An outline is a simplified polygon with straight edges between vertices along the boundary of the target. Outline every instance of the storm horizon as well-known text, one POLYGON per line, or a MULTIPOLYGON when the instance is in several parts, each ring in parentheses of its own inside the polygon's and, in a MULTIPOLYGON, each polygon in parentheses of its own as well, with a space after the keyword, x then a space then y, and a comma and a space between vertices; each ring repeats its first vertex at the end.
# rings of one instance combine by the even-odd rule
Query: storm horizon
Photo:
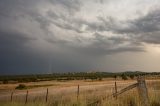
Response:
POLYGON ((150 72, 160 72, 160 0, 109 0, 38 0, 1 0, 0 3, 0 75, 27 74, 45 74, 64 72, 86 72, 90 71, 111 72, 137 71, 150 72))

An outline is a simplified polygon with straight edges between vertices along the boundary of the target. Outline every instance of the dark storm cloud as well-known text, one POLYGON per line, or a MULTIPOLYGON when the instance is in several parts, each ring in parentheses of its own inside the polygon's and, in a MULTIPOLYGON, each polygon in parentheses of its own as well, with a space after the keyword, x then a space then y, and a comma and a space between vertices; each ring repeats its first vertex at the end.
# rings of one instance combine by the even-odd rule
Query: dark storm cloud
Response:
MULTIPOLYGON (((76 58, 78 56, 73 56, 75 55, 71 53, 71 55, 64 50, 62 53, 58 53, 54 52, 43 54, 45 53, 39 53, 41 52, 32 49, 28 43, 38 40, 36 39, 25 36, 25 34, 14 31, 14 32, 8 31, 10 32, 6 32, 3 30, 4 31, 0 31, 0 63, 1 75, 8 74, 25 74, 44 73, 50 73, 60 71, 60 72, 67 71, 73 71, 90 70, 91 68, 90 64, 86 63, 86 59, 85 61, 78 59, 77 61, 76 58)), ((62 44, 62 42, 57 42, 60 44, 62 44)), ((80 57, 80 55, 79 56, 81 59, 85 56, 80 57)), ((40 51, 43 52, 45 51, 40 51)))
POLYGON ((37 58, 36 59, 37 55, 35 55, 27 45, 30 41, 32 41, 36 40, 35 38, 25 37, 25 34, 14 31, 5 31, 0 30, 0 63, 1 75, 6 74, 22 74, 28 71, 29 71, 29 73, 33 72, 33 74, 35 70, 39 70, 41 69, 37 66, 39 65, 43 66, 43 61, 42 61, 38 63, 38 60, 42 60, 37 58), (29 69, 31 70, 28 70, 29 69))
POLYGON ((15 32, 9 31, 0 30, 0 47, 3 48, 9 48, 13 46, 14 49, 17 49, 22 46, 26 44, 24 43, 28 43, 30 41, 35 40, 37 39, 33 37, 29 37, 25 36, 25 34, 17 32, 13 31, 15 32), (20 46, 18 48, 14 48, 17 46, 20 46))
MULTIPOLYGON (((33 42, 39 42, 39 39, 46 41, 53 42, 55 46, 59 47, 59 45, 63 45, 65 43, 69 43, 64 40, 60 40, 54 37, 54 33, 53 32, 49 32, 48 27, 52 24, 53 24, 52 20, 47 17, 48 16, 43 16, 36 8, 37 1, 20 1, 14 0, 13 3, 9 1, 5 1, 1 4, 0 17, 0 51, 0 65, 1 75, 6 74, 13 74, 46 73, 50 73, 56 71, 56 72, 61 71, 59 72, 66 71, 77 71, 90 70, 91 68, 91 63, 85 60, 77 59, 77 57, 79 58, 83 58, 84 56, 79 57, 81 56, 80 55, 75 57, 72 53, 66 53, 68 52, 62 49, 65 47, 61 47, 60 51, 62 52, 58 53, 54 49, 49 51, 48 49, 38 51, 36 47, 35 49, 33 42), (47 37, 48 34, 52 36, 49 38, 47 37), (53 68, 49 69, 50 65, 50 63, 52 67, 53 68), (31 5, 36 5, 34 6, 31 5), (32 30, 33 27, 33 32, 32 30)), ((78 8, 70 5, 64 3, 66 1, 63 1, 63 5, 68 5, 64 8, 68 8, 70 12, 72 10, 70 9, 77 10, 78 10, 78 8), (72 6, 70 7, 67 6, 72 6)), ((66 26, 66 30, 71 29, 66 26)), ((39 45, 44 46, 40 43, 37 44, 39 45)), ((58 2, 60 1, 55 1, 58 2)))
MULTIPOLYGON (((18 73, 18 74, 29 73, 44 73, 49 72, 53 70, 60 71, 77 71, 90 70, 96 66, 98 60, 103 60, 102 58, 107 55, 112 55, 120 53, 131 52, 144 52, 143 42, 147 43, 160 44, 159 30, 160 26, 160 13, 159 9, 156 9, 143 16, 136 18, 138 19, 130 20, 120 21, 115 17, 107 16, 107 18, 100 16, 95 15, 95 19, 85 17, 90 17, 88 12, 83 18, 84 10, 82 12, 82 8, 85 3, 79 0, 2 0, 0 3, 0 66, 1 74, 18 73)), ((96 3, 103 4, 104 0, 95 0, 96 3)))

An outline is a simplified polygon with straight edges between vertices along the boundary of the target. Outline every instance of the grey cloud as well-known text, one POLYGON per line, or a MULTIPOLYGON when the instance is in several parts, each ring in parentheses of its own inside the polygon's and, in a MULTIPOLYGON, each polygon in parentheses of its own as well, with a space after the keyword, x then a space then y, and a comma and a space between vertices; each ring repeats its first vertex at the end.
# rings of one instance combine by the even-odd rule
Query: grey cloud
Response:
MULTIPOLYGON (((46 16, 42 15, 42 13, 37 9, 38 7, 36 6, 43 5, 44 1, 30 0, 25 1, 21 1, 13 0, 13 3, 7 0, 8 1, 3 1, 0 3, 1 7, 0 5, 1 10, 0 13, 1 14, 0 18, 9 18, 9 20, 17 20, 26 18, 31 21, 35 21, 39 23, 40 24, 40 28, 47 34, 51 34, 48 29, 48 25, 49 26, 52 24, 54 24, 59 27, 62 28, 69 30, 74 30, 78 32, 82 32, 76 28, 73 27, 75 26, 68 23, 65 23, 61 24, 58 22, 53 20, 57 20, 55 19, 60 18, 64 20, 65 22, 66 15, 65 17, 66 14, 63 14, 64 12, 61 13, 61 11, 65 11, 66 8, 69 11, 65 13, 69 13, 70 17, 72 17, 74 12, 79 11, 80 9, 81 2, 77 0, 71 0, 73 1, 67 0, 47 0, 46 2, 50 3, 51 2, 53 6, 55 6, 57 5, 62 7, 56 8, 59 10, 55 12, 59 12, 60 16, 55 16, 54 12, 51 13, 50 11, 45 14, 49 14, 46 16), (52 19, 49 19, 48 16, 51 16, 52 19), (60 9, 64 7, 65 9, 60 9), (37 5, 38 3, 39 5, 37 5)), ((67 21, 66 22, 70 20, 66 20, 67 21)))
POLYGON ((100 34, 96 33, 95 32, 96 39, 95 37, 96 42, 93 45, 93 47, 98 48, 104 49, 103 51, 107 52, 106 53, 106 54, 110 54, 122 52, 127 52, 131 51, 134 52, 132 51, 139 52, 137 51, 141 52, 144 51, 143 47, 144 46, 140 44, 142 43, 137 43, 134 39, 130 38, 127 38, 123 36, 119 37, 120 36, 114 37, 109 37, 101 36, 100 34))
POLYGON ((80 19, 77 19, 73 18, 73 16, 72 15, 66 16, 64 14, 56 13, 55 11, 51 10, 50 9, 47 13, 50 18, 55 20, 50 20, 52 24, 56 25, 58 27, 66 30, 70 30, 74 31, 78 33, 82 33, 85 32, 79 29, 82 27, 83 23, 82 21, 84 20, 80 19))
POLYGON ((158 9, 150 11, 147 15, 140 17, 137 19, 125 21, 117 21, 117 19, 113 17, 104 17, 106 18, 99 16, 96 18, 100 21, 98 22, 86 23, 88 26, 87 30, 95 31, 93 30, 102 31, 112 31, 113 33, 124 34, 139 34, 143 33, 159 31, 160 29, 160 9, 158 9))
POLYGON ((145 52, 145 51, 142 44, 134 39, 130 38, 122 37, 124 36, 118 37, 108 37, 99 33, 95 33, 93 34, 94 38, 90 39, 86 39, 77 37, 73 40, 77 43, 69 42, 64 40, 50 39, 46 39, 46 41, 54 45, 56 44, 61 47, 68 48, 68 50, 73 51, 79 54, 80 53, 84 54, 82 55, 93 56, 103 56, 111 54, 115 54, 123 52, 145 52), (87 44, 83 46, 81 46, 82 43, 82 45, 86 42, 90 42, 90 44, 87 44), (78 44, 80 45, 77 45, 78 44))
POLYGON ((132 32, 139 35, 134 35, 137 36, 138 41, 141 42, 156 44, 160 44, 160 35, 159 37, 160 31, 160 9, 155 9, 157 10, 152 11, 145 16, 140 18, 141 19, 134 20, 136 21, 132 22, 134 26, 135 24, 135 28, 133 28, 134 31, 132 32))
POLYGON ((109 45, 106 43, 96 42, 98 43, 95 43, 92 45, 84 47, 78 47, 77 49, 77 47, 72 50, 75 50, 80 53, 85 55, 89 55, 94 57, 94 56, 98 57, 102 57, 108 55, 112 55, 120 53, 131 52, 145 52, 144 48, 143 47, 143 46, 132 45, 130 44, 126 46, 116 47, 115 47, 116 45, 112 47, 107 47, 110 46, 111 46, 111 44, 109 45))
POLYGON ((143 42, 153 44, 160 44, 160 31, 158 31, 151 33, 147 33, 143 34, 136 39, 139 39, 139 42, 143 42))
MULTIPOLYGON (((105 35, 103 35, 99 33, 95 33, 92 35, 96 37, 95 38, 86 40, 88 42, 92 42, 91 44, 83 46, 79 46, 73 45, 68 48, 72 48, 74 51, 78 51, 78 53, 80 53, 92 56, 103 56, 113 54, 111 55, 123 52, 145 52, 143 45, 135 39, 123 37, 124 36, 118 37, 120 36, 114 37, 109 37, 105 35)), ((80 43, 83 42, 84 40, 81 41, 81 38, 80 41, 79 39, 76 41, 80 43)), ((67 42, 66 45, 68 45, 67 42)))
POLYGON ((50 0, 51 3, 53 3, 53 5, 59 5, 66 9, 72 14, 74 12, 79 11, 82 4, 79 0, 50 0))
MULTIPOLYGON (((156 9, 149 12, 149 13, 144 16, 137 18, 139 19, 124 21, 118 21, 114 18, 112 17, 108 17, 106 18, 98 16, 97 19, 100 21, 98 22, 87 22, 83 21, 83 24, 85 24, 89 27, 86 28, 86 30, 91 31, 97 31, 102 32, 107 31, 111 31, 112 33, 124 35, 124 36, 126 35, 131 38, 130 40, 129 40, 130 42, 134 41, 132 40, 133 38, 135 43, 140 44, 142 42, 150 43, 159 44, 160 38, 159 39, 160 23, 160 9, 156 9)), ((120 39, 116 37, 117 38, 113 38, 117 41, 119 42, 123 39, 120 39)))
POLYGON ((121 29, 112 28, 111 30, 112 30, 117 33, 128 33, 137 34, 148 33, 158 31, 160 30, 160 9, 155 9, 157 10, 153 10, 148 13, 148 14, 137 19, 128 21, 121 23, 123 27, 123 23, 127 25, 127 27, 125 28, 122 27, 121 29))
MULTIPOLYGON (((79 0, 16 0, 2 0, 0 4, 0 65, 0 69, 2 73, 8 72, 9 73, 20 72, 18 73, 31 72, 37 73, 40 72, 45 73, 44 70, 48 70, 49 62, 50 60, 52 65, 52 70, 61 71, 75 71, 89 70, 95 68, 95 64, 97 64, 97 60, 101 60, 103 58, 107 55, 113 55, 118 53, 131 52, 145 52, 142 42, 160 44, 159 29, 159 24, 160 20, 159 15, 159 10, 152 11, 148 14, 137 19, 123 22, 119 21, 114 17, 108 17, 106 18, 98 16, 96 21, 90 21, 81 16, 77 18, 76 14, 81 11, 81 7, 84 4, 79 0), (115 36, 102 35, 104 31, 114 34, 118 34, 115 36), (49 4, 50 8, 43 7, 44 3, 49 4), (58 36, 55 30, 58 26, 58 36), (73 35, 70 36, 68 32, 72 32, 73 35), (71 40, 65 40, 68 36, 71 40), (49 28, 54 28, 51 32, 49 28), (91 35, 91 38, 87 37, 91 35)), ((99 0, 99 2, 103 2, 103 0, 99 0)))
MULTIPOLYGON (((23 14, 23 10, 25 10, 25 16, 29 16, 27 18, 31 19, 31 21, 35 21, 39 23, 40 24, 40 28, 46 33, 43 34, 48 34, 52 35, 52 37, 51 39, 46 37, 45 40, 48 42, 60 44, 61 43, 68 44, 66 45, 70 46, 72 42, 68 42, 63 40, 56 39, 54 36, 53 32, 49 32, 48 27, 49 26, 52 24, 53 24, 63 29, 76 31, 78 33, 82 33, 84 32, 79 29, 84 25, 87 25, 89 29, 100 31, 100 32, 105 30, 107 31, 120 32, 120 28, 117 24, 117 20, 116 22, 115 19, 111 17, 106 18, 108 19, 101 18, 103 17, 98 17, 100 23, 96 22, 95 23, 89 22, 83 19, 72 18, 72 16, 65 16, 64 14, 60 13, 56 13, 55 11, 51 10, 47 11, 47 16, 43 16, 37 11, 34 8, 28 9, 28 7, 27 7, 20 10, 23 14), (59 21, 61 20, 62 22, 59 21), (47 17, 48 16, 50 17, 47 17)), ((92 45, 87 46, 87 48, 92 48, 91 52, 93 50, 95 50, 96 52, 97 48, 99 52, 103 52, 106 54, 111 51, 111 53, 114 52, 114 53, 120 51, 120 48, 122 48, 121 52, 122 51, 128 51, 132 49, 130 45, 136 44, 135 40, 134 43, 131 37, 131 39, 126 39, 122 37, 121 38, 117 37, 113 38, 106 38, 98 34, 95 37, 95 39, 91 39, 91 40, 87 42, 94 42, 90 44, 92 45), (117 47, 120 46, 124 43, 125 43, 128 42, 131 44, 127 45, 125 45, 122 47, 117 47), (125 50, 125 46, 126 46, 126 49, 125 50), (130 49, 127 49, 127 48, 131 48, 130 49)), ((72 1, 58 0, 52 0, 50 1, 54 4, 52 5, 60 5, 66 7, 64 8, 72 9, 78 11, 80 8, 80 2, 76 0, 72 1)), ((133 51, 141 51, 138 47, 142 45, 140 44, 138 45, 136 45, 133 47, 133 51), (137 46, 137 49, 135 49, 136 47, 137 46)), ((77 43, 79 43, 80 42, 77 38, 77 43)), ((79 48, 79 47, 75 45, 75 47, 79 48)), ((82 41, 81 41, 82 44, 84 42, 82 41)))
POLYGON ((132 22, 136 27, 137 28, 137 32, 143 33, 144 31, 144 33, 147 32, 152 32, 159 31, 160 29, 160 9, 152 11, 150 11, 147 15, 136 20, 132 22))

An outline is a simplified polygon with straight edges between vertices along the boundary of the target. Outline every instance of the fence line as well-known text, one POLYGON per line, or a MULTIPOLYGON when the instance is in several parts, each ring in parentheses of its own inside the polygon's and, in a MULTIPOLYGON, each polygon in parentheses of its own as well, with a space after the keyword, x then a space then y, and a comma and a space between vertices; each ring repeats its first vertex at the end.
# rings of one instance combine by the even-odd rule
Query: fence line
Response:
POLYGON ((138 83, 136 83, 128 86, 116 93, 113 93, 113 97, 116 97, 121 94, 127 91, 136 87, 137 87, 138 83))
MULTIPOLYGON (((103 101, 110 98, 114 97, 116 100, 119 95, 124 93, 125 92, 137 87, 138 93, 140 98, 141 104, 143 106, 149 106, 149 103, 148 92, 145 80, 143 77, 138 77, 137 79, 137 83, 130 85, 118 91, 117 89, 117 85, 116 78, 115 79, 115 93, 112 94, 107 96, 108 95, 106 95, 91 103, 88 103, 87 106, 93 106, 93 105, 102 103, 102 101, 103 101)), ((77 100, 79 99, 80 89, 80 87, 78 83, 77 90, 77 100)), ((25 105, 28 101, 28 99, 29 91, 27 90, 25 98, 25 105)), ((47 87, 46 97, 45 98, 46 102, 48 101, 48 97, 49 91, 48 93, 48 89, 47 87)), ((13 100, 13 96, 14 92, 11 92, 11 103, 13 100)))
MULTIPOLYGON (((123 93, 136 87, 137 87, 139 95, 141 101, 141 105, 144 106, 149 106, 149 102, 148 93, 144 77, 138 77, 137 79, 137 83, 130 85, 121 90, 117 92, 117 91, 111 95, 102 97, 102 99, 100 99, 88 104, 87 106, 92 106, 96 104, 100 103, 104 100, 113 96, 114 97, 117 99, 117 96, 123 93)), ((115 81, 115 90, 117 86, 117 85, 115 81)))

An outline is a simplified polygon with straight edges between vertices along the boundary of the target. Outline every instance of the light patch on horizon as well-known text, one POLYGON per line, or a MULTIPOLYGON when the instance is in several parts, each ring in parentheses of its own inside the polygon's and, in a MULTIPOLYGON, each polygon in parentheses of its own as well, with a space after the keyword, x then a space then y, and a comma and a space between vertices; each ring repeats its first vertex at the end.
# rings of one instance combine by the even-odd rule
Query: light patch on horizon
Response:
POLYGON ((160 57, 160 45, 150 44, 146 44, 145 48, 146 46, 146 51, 151 54, 155 56, 160 57))

